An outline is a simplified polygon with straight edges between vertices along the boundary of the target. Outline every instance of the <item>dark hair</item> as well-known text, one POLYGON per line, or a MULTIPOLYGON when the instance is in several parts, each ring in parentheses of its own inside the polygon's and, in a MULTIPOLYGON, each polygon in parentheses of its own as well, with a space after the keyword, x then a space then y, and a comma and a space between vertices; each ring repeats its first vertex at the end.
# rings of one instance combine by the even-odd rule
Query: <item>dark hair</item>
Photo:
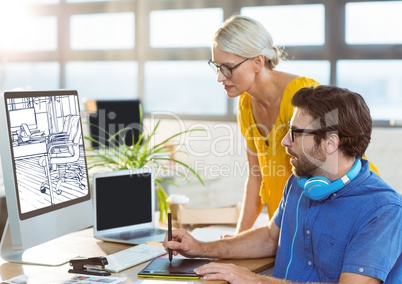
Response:
POLYGON ((343 152, 346 156, 355 157, 362 157, 366 150, 371 140, 372 122, 370 111, 363 98, 360 94, 341 88, 334 86, 323 86, 302 88, 296 93, 292 99, 293 106, 300 108, 302 112, 308 113, 314 120, 314 126, 318 129, 322 129, 321 135, 315 135, 315 142, 318 143, 330 132, 335 132, 340 138, 339 150, 343 152))

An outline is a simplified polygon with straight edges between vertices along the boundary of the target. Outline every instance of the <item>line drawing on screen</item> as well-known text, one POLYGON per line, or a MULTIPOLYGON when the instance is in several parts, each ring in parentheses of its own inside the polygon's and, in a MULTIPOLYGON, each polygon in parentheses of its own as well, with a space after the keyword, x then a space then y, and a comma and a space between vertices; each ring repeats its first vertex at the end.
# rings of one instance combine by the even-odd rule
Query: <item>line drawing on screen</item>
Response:
POLYGON ((57 96, 27 97, 7 99, 7 103, 13 156, 15 164, 15 171, 18 189, 18 199, 20 207, 20 213, 23 214, 82 197, 88 195, 85 156, 84 158, 83 140, 79 112, 78 97, 73 95, 57 96))

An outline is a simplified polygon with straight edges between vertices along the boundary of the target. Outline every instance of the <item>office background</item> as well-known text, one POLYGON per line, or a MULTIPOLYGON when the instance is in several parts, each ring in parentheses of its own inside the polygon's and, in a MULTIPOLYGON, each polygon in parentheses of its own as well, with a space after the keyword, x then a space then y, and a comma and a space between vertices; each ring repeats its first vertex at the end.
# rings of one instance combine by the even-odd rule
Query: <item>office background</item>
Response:
POLYGON ((146 115, 145 126, 152 124, 154 118, 163 118, 161 138, 178 129, 196 125, 207 129, 208 136, 185 142, 191 155, 185 158, 205 177, 207 187, 203 188, 195 183, 185 183, 172 191, 184 192, 201 205, 223 205, 241 200, 246 173, 244 169, 246 162, 244 144, 236 126, 236 100, 229 100, 206 63, 211 56, 209 47, 214 31, 226 18, 235 13, 249 15, 261 21, 272 34, 276 45, 284 46, 289 58, 278 66, 279 70, 312 77, 324 84, 335 84, 361 93, 369 104, 374 121, 373 137, 367 155, 378 167, 384 179, 402 194, 402 187, 398 179, 402 172, 400 145, 402 141, 402 41, 401 26, 402 1, 377 1, 261 0, 160 0, 102 1, 60 0, 0 1, 0 90, 19 88, 35 90, 54 89, 77 89, 82 99, 141 99, 146 115))

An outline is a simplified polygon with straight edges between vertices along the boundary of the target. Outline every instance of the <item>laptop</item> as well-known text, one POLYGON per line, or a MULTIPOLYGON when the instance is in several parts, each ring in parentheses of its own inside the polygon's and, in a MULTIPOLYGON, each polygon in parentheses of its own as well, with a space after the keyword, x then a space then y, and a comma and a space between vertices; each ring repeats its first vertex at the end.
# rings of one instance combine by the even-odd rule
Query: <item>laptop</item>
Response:
POLYGON ((93 182, 94 210, 94 237, 101 240, 115 242, 131 244, 139 244, 149 242, 163 242, 167 231, 156 227, 154 218, 155 216, 155 199, 154 176, 152 169, 146 168, 132 170, 120 170, 111 172, 95 174, 93 182))

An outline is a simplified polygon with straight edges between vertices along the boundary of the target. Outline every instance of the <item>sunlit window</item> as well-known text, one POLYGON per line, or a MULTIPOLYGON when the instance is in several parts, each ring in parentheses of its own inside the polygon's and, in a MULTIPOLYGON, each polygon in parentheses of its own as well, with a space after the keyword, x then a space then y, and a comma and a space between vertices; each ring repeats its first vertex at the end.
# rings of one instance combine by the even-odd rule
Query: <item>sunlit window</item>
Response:
POLYGON ((213 9, 198 9, 152 11, 150 14, 150 47, 187 47, 210 46, 213 34, 221 24, 223 21, 223 10, 218 8, 213 9))
POLYGON ((12 51, 42 51, 57 50, 57 19, 55 16, 37 17, 33 17, 28 15, 15 13, 1 15, 0 11, 0 48, 12 51))
POLYGON ((154 111, 168 110, 179 114, 200 115, 224 115, 227 111, 227 101, 222 84, 216 82, 216 75, 211 70, 206 61, 154 61, 145 63, 145 101, 144 105, 145 111, 151 112, 154 111))
POLYGON ((130 61, 105 61, 87 62, 83 61, 81 62, 68 62, 66 65, 66 85, 68 89, 73 89, 77 90, 81 97, 96 99, 114 99, 137 98, 138 96, 136 87, 138 83, 138 67, 136 62, 130 61))
POLYGON ((106 2, 109 0, 65 0, 66 2, 71 3, 87 2, 106 2))
MULTIPOLYGON (((311 78, 315 80, 321 84, 330 84, 330 62, 328 61, 298 60, 287 60, 289 61, 284 61, 277 65, 275 69, 279 71, 290 73, 301 76, 311 78)), ((233 105, 233 111, 236 115, 238 112, 238 99, 236 98, 233 105)))
POLYGON ((346 42, 349 44, 402 44, 402 16, 402 1, 384 1, 380 2, 346 3, 346 42))
POLYGON ((60 0, 20 0, 18 1, 19 5, 24 4, 34 5, 39 4, 55 4, 60 2, 60 0))
POLYGON ((317 81, 321 84, 330 84, 330 61, 298 60, 290 60, 288 61, 284 61, 279 64, 276 69, 282 71, 302 76, 311 78, 317 81))
POLYGON ((325 42, 325 7, 321 4, 313 4, 311 5, 297 5, 275 6, 245 7, 241 9, 241 14, 252 17, 260 21, 267 29, 273 38, 275 44, 280 46, 301 45, 323 45, 325 42))
POLYGON ((134 48, 135 34, 134 13, 103 13, 101 14, 93 14, 73 15, 70 20, 70 45, 72 49, 119 49, 134 48))
POLYGON ((9 63, 0 65, 0 90, 24 89, 27 90, 46 90, 48 89, 53 90, 59 88, 59 84, 60 66, 58 62, 24 62, 22 63, 9 63))
POLYGON ((76 89, 82 97, 94 99, 121 99, 138 98, 143 101, 145 113, 164 110, 173 112, 191 119, 236 119, 238 98, 232 99, 228 98, 222 84, 206 63, 211 55, 210 47, 214 33, 228 17, 234 14, 247 15, 261 22, 271 34, 275 45, 285 50, 288 58, 277 66, 276 70, 312 78, 322 84, 336 84, 362 93, 370 106, 374 120, 402 119, 402 94, 397 90, 402 90, 402 56, 400 47, 402 43, 402 0, 292 1, 221 1, 199 0, 195 1, 165 0, 0 0, 0 91, 16 88, 33 89, 76 89), (335 46, 326 40, 333 39, 335 46))
POLYGON ((373 119, 402 119, 402 97, 401 93, 402 87, 402 60, 340 60, 337 65, 337 85, 348 88, 361 94, 365 99, 370 108, 373 119))

